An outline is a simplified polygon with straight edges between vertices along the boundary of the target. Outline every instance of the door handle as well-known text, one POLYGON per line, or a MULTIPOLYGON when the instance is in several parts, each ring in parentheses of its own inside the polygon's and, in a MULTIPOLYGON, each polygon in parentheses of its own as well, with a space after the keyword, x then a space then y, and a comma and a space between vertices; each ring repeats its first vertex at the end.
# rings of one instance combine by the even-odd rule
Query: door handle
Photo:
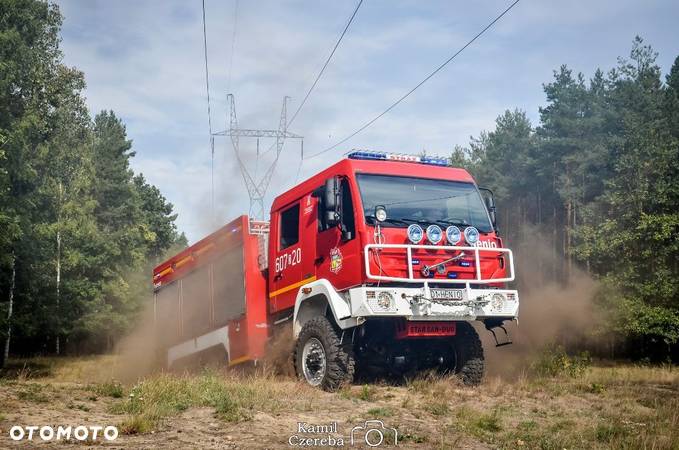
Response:
POLYGON ((282 279, 282 272, 280 272, 276 274, 275 275, 273 279, 274 281, 278 281, 278 280, 282 279))
POLYGON ((315 259, 314 262, 316 265, 320 265, 325 259, 325 257, 324 256, 320 256, 315 259))

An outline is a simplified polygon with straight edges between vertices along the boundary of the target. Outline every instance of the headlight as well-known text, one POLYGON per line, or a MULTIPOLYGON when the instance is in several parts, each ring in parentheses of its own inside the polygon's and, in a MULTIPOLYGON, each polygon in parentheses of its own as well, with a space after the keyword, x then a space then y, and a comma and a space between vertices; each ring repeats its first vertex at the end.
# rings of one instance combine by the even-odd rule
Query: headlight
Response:
POLYGON ((426 232, 428 240, 433 244, 437 244, 441 241, 443 234, 443 233, 441 229, 438 225, 431 225, 427 227, 426 232))
POLYGON ((473 246, 474 245, 479 241, 479 231, 474 227, 469 227, 465 228, 464 233, 465 239, 467 243, 473 246))
POLYGON ((383 291, 378 294, 377 301, 377 305, 381 308, 385 310, 388 310, 392 308, 392 305, 394 301, 394 299, 391 293, 384 291, 383 291))
POLYGON ((503 310, 504 309, 505 301, 505 296, 500 293, 496 293, 492 295, 491 302, 491 308, 495 311, 499 312, 503 310))
POLYGON ((417 224, 413 224, 408 227, 407 231, 407 235, 409 239, 413 244, 417 244, 422 241, 424 236, 424 232, 421 226, 417 224))
POLYGON ((395 309, 395 300, 391 292, 386 291, 382 291, 377 293, 376 297, 368 298, 368 304, 371 310, 376 313, 385 312, 393 312, 395 309))
POLYGON ((456 226, 452 225, 454 226, 449 226, 446 230, 446 237, 449 244, 455 245, 460 242, 461 238, 461 233, 460 229, 456 226))
POLYGON ((375 211, 375 217, 378 222, 384 222, 387 218, 387 212, 384 206, 376 206, 375 211))

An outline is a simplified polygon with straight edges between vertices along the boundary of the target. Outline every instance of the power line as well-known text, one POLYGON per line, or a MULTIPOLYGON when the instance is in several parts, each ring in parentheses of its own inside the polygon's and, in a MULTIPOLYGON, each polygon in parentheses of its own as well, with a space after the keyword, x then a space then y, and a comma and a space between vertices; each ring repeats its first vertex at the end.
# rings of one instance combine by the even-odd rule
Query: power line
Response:
MULTIPOLYGON (((353 12, 325 62, 313 83, 307 92, 304 98, 293 115, 288 124, 291 125, 301 110, 317 84, 335 53, 362 4, 364 0, 360 0, 353 12)), ((302 166, 303 154, 296 173, 295 182, 296 182, 299 176, 302 166)), ((273 149, 273 145, 262 154, 265 155, 273 149)))
POLYGON ((346 137, 342 139, 333 145, 321 151, 309 156, 304 159, 311 159, 332 150, 352 138, 366 129, 398 105, 441 70, 461 53, 481 36, 514 7, 521 0, 515 0, 511 5, 500 14, 485 27, 463 46, 414 87, 381 113, 370 120, 358 129, 346 137))
POLYGON ((227 93, 231 93, 230 87, 231 83, 235 46, 237 32, 238 16, 238 12, 239 0, 235 0, 234 11, 234 17, 232 38, 232 42, 230 58, 228 74, 227 83, 227 93))
MULTIPOLYGON (((363 0, 359 0, 357 5, 328 57, 313 83, 307 92, 304 98, 290 120, 289 125, 293 122, 304 105, 320 79, 346 33, 349 27, 353 21, 357 13, 363 2, 363 0)), ((294 183, 296 183, 300 175, 304 159, 303 146, 300 159, 296 174, 294 183)))
POLYGON ((202 19, 204 43, 205 78, 206 82, 207 104, 207 108, 211 153, 211 208, 214 222, 215 218, 214 213, 215 201, 214 176, 214 140, 211 122, 211 113, 210 92, 209 81, 208 58, 206 23, 205 4, 205 0, 202 0, 202 19))
POLYGON ((341 42, 347 31, 354 19, 357 13, 363 2, 363 0, 359 0, 358 4, 354 10, 341 34, 335 44, 332 50, 321 69, 313 83, 307 92, 304 98, 293 115, 288 124, 291 125, 304 105, 323 74, 330 61, 334 55, 341 42))
POLYGON ((210 135, 212 135, 211 118, 210 92, 209 83, 208 56, 206 29, 205 0, 202 0, 202 23, 203 27, 204 47, 205 74, 206 85, 207 101, 208 122, 210 135))

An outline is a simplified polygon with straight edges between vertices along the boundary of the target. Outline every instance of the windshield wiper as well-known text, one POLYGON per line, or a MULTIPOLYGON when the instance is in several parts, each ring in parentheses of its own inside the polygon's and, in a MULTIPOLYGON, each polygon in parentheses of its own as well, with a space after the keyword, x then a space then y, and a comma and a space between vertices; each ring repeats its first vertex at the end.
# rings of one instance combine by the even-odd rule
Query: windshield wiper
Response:
POLYGON ((467 221, 463 219, 451 218, 447 218, 443 219, 438 219, 434 220, 434 222, 443 224, 447 225, 464 226, 468 226, 470 225, 467 221))
MULTIPOLYGON (((407 225, 410 223, 406 221, 401 219, 388 217, 383 221, 386 222, 397 224, 407 225)), ((365 216, 366 220, 370 220, 374 226, 377 222, 377 221, 374 215, 367 215, 365 216)))
POLYGON ((402 217, 404 218, 397 219, 395 220, 399 220, 404 223, 415 223, 424 225, 432 222, 424 219, 419 219, 407 217, 402 217))

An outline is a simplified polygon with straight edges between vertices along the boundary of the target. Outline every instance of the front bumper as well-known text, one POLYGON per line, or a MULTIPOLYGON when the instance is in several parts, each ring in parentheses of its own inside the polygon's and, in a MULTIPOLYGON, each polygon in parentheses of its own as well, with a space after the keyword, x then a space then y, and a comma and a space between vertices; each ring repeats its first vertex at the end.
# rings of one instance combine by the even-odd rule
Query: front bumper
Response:
POLYGON ((408 320, 481 320, 489 318, 496 318, 513 319, 518 317, 519 297, 517 290, 461 288, 457 294, 458 298, 454 300, 442 300, 433 298, 430 286, 416 287, 388 287, 359 287, 350 289, 346 294, 351 305, 352 317, 368 318, 373 317, 403 317, 408 320))

